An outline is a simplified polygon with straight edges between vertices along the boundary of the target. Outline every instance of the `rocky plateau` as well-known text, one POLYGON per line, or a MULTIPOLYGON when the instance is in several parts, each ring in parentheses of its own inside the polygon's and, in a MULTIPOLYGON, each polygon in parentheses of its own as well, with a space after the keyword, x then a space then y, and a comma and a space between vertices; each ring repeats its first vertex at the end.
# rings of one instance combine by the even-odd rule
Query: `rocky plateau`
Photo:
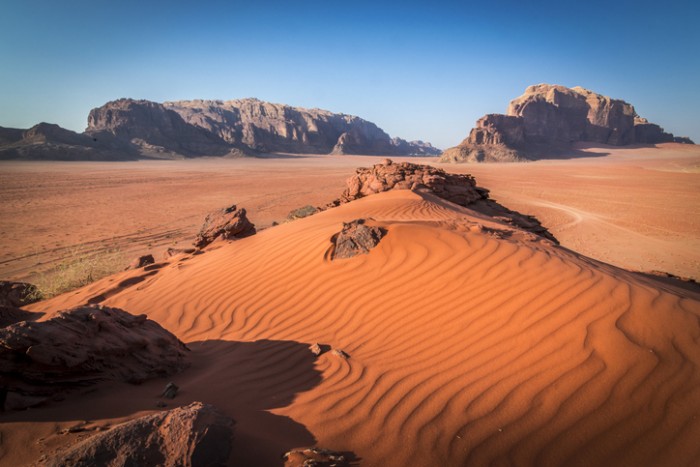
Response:
POLYGON ((633 106, 625 101, 608 97, 580 87, 569 88, 558 85, 541 84, 528 87, 523 95, 511 101, 506 114, 489 114, 479 119, 467 138, 459 145, 445 151, 440 158, 440 162, 506 162, 547 158, 565 157, 574 142, 586 142, 617 146, 673 142, 694 144, 689 138, 675 136, 666 132, 659 126, 640 117, 633 106))
POLYGON ((423 141, 407 141, 400 138, 392 138, 374 123, 355 116, 318 109, 306 109, 252 99, 226 100, 196 100, 159 103, 146 100, 118 99, 90 111, 86 131, 81 134, 51 124, 41 123, 28 130, 0 127, 0 159, 89 160, 131 160, 140 158, 175 159, 206 156, 237 157, 269 153, 332 154, 336 155, 353 154, 361 155, 432 156, 440 154, 440 150, 423 141))

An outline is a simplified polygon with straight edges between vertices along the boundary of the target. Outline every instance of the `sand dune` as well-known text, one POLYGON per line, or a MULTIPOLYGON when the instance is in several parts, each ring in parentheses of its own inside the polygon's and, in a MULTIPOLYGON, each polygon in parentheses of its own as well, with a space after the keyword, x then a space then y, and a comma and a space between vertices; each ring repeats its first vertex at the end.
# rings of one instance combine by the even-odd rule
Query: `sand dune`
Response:
MULTIPOLYGON (((0 253, 0 278, 33 282, 43 272, 81 252, 95 252, 117 249, 123 253, 125 267, 131 259, 149 252, 160 258, 167 247, 190 245, 207 212, 234 204, 243 205, 258 228, 270 226, 273 221, 282 221, 291 210, 307 205, 323 206, 341 193, 344 180, 353 174, 356 167, 369 166, 382 160, 377 157, 296 156, 273 159, 201 159, 182 161, 149 161, 110 163, 60 163, 0 162, 0 237, 4 247, 0 253)), ((579 147, 578 151, 591 157, 520 164, 440 164, 448 172, 471 173, 502 205, 535 216, 567 247, 594 258, 628 269, 647 271, 658 270, 700 280, 700 153, 700 145, 669 144, 643 148, 579 147), (579 223, 573 212, 584 216, 579 223)), ((435 165, 435 158, 421 161, 435 165)))
MULTIPOLYGON (((50 313, 90 301, 148 315, 191 346, 193 366, 173 378, 182 389, 177 405, 198 400, 216 405, 237 421, 235 454, 247 465, 279 465, 279 454, 292 447, 315 445, 353 453, 365 465, 698 465, 700 456, 700 293, 684 290, 598 262, 425 193, 394 191, 369 197, 229 243, 213 243, 203 255, 175 257, 170 262, 120 274, 28 308, 50 313), (388 233, 368 255, 330 261, 331 238, 348 220, 370 217, 388 233), (347 361, 327 351, 316 359, 305 347, 316 342, 346 351, 347 361)), ((115 385, 30 413, 5 414, 2 425, 6 454, 27 440, 15 427, 45 436, 46 453, 71 441, 50 432, 77 419, 111 423, 154 408, 154 397, 165 381, 156 380, 140 386, 115 385)), ((21 449, 8 458, 18 462, 29 462, 40 453, 21 449)))

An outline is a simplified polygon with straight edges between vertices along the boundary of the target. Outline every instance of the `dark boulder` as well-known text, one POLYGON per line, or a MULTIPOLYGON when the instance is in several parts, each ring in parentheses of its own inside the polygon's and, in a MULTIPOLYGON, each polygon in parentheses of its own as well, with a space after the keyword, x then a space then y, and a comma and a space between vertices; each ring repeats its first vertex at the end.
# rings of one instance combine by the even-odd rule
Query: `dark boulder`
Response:
POLYGON ((235 204, 226 208, 215 211, 206 216, 205 221, 196 238, 194 243, 197 248, 202 248, 218 238, 229 240, 246 237, 256 233, 255 226, 248 219, 244 208, 239 209, 235 204))

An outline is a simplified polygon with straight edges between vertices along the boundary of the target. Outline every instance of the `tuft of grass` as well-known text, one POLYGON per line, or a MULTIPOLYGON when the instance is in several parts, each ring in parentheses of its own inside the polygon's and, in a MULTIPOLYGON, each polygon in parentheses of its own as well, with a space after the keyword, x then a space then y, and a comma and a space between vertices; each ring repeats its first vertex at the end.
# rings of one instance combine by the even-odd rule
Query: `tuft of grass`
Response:
POLYGON ((300 208, 296 209, 292 211, 288 214, 287 219, 289 221, 306 217, 315 214, 318 210, 315 206, 307 205, 300 208))
POLYGON ((35 288, 30 297, 38 300, 50 298, 86 285, 124 269, 124 256, 119 249, 115 249, 97 252, 87 252, 79 248, 70 251, 67 257, 50 270, 39 275, 34 282, 35 288))

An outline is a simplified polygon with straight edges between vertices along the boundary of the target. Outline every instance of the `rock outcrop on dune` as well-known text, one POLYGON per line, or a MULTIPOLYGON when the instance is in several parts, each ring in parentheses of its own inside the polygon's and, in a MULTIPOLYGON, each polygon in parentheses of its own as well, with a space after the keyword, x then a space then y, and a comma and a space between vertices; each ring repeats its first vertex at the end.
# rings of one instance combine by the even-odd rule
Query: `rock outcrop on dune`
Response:
POLYGON ((329 209, 370 195, 395 189, 429 190, 441 198, 461 206, 468 206, 490 216, 558 243, 556 239, 536 218, 513 211, 490 199, 488 190, 477 186, 474 178, 467 174, 452 174, 430 166, 405 162, 395 163, 388 158, 370 168, 358 168, 355 175, 346 180, 346 188, 340 197, 319 210, 329 209))
POLYGON ((97 132, 91 135, 81 134, 62 128, 58 125, 46 123, 40 123, 29 129, 25 130, 0 127, 0 160, 11 159, 68 160, 131 160, 136 158, 137 154, 130 145, 113 137, 113 135, 97 132))
POLYGON ((572 143, 581 141, 611 145, 650 144, 672 142, 692 143, 689 138, 675 137, 658 126, 638 116, 633 106, 627 102, 601 95, 580 87, 568 88, 557 85, 541 84, 528 87, 523 95, 511 101, 506 115, 489 114, 479 119, 467 138, 458 146, 445 151, 440 160, 444 162, 463 162, 514 161, 556 156, 570 148, 572 143))
POLYGON ((26 311, 16 307, 0 305, 0 328, 4 327, 23 321, 30 321, 38 318, 40 314, 26 311))
POLYGON ((116 426, 105 432, 96 434, 53 456, 42 460, 39 465, 50 467, 69 466, 150 466, 179 467, 215 467, 227 465, 232 448, 234 435, 234 421, 221 413, 213 406, 194 401, 190 405, 142 417, 116 426))
POLYGON ((460 205, 465 206, 478 200, 488 198, 488 190, 476 186, 476 182, 472 176, 460 174, 451 174, 439 169, 426 165, 422 165, 405 162, 395 163, 390 158, 369 168, 358 168, 355 175, 346 180, 346 188, 338 199, 332 202, 328 207, 337 206, 370 195, 394 189, 416 189, 422 187, 429 189, 442 198, 460 205))
POLYGON ((82 306, 62 312, 57 316, 46 321, 34 322, 22 321, 0 329, 0 374, 8 392, 8 401, 15 392, 19 398, 49 396, 65 388, 94 383, 101 380, 112 380, 138 383, 154 377, 163 377, 179 371, 186 367, 185 356, 186 346, 170 333, 144 315, 134 316, 120 309, 97 306, 82 306))
POLYGON ((196 238, 194 244, 197 248, 202 248, 211 243, 218 238, 229 240, 246 237, 256 233, 255 226, 248 220, 245 208, 238 208, 235 204, 228 207, 212 212, 206 216, 205 221, 196 238))
POLYGON ((332 242, 334 246, 331 256, 332 259, 339 259, 350 258, 360 254, 366 254, 379 243, 385 232, 381 227, 370 225, 363 219, 357 219, 348 223, 344 223, 341 231, 333 237, 332 242))

